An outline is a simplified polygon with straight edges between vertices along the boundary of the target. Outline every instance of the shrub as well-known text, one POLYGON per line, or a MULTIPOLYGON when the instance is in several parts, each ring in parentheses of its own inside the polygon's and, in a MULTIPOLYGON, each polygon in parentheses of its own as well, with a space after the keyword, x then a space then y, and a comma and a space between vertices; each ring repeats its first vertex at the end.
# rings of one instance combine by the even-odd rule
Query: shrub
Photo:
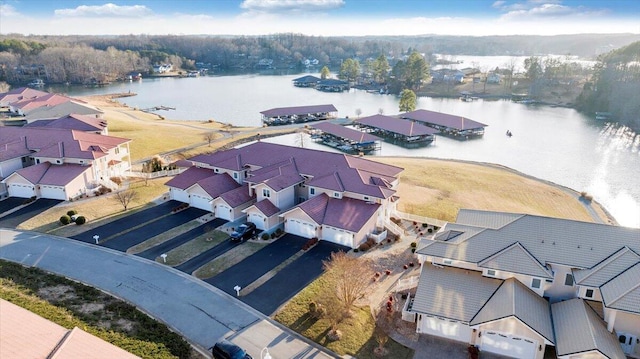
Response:
POLYGON ((365 252, 370 249, 370 245, 369 244, 365 242, 366 243, 363 243, 357 248, 361 251, 365 252))
POLYGON ((413 241, 415 242, 411 242, 410 246, 412 247, 410 248, 416 248, 417 246, 417 242, 413 241))
POLYGON ((391 243, 392 239, 391 241, 391 238, 387 238, 387 243, 391 243))
POLYGON ((270 239, 270 235, 269 234, 265 232, 265 233, 262 234, 261 237, 264 241, 265 239, 265 241, 270 239))
POLYGON ((75 221, 75 222, 77 225, 81 225, 85 223, 86 223, 86 218, 83 216, 78 216, 75 221))
POLYGON ((408 266, 409 264, 409 267, 414 267, 414 262, 409 262, 408 266))
POLYGON ((408 296, 406 293, 404 293, 401 295, 401 299, 406 300, 408 296))
POLYGON ((276 236, 275 232, 271 234, 270 237, 271 239, 275 239, 276 237, 276 236))
POLYGON ((283 234, 283 230, 281 228, 277 228, 275 232, 275 233, 277 236, 281 236, 283 234))
POLYGON ((70 217, 67 215, 62 215, 59 220, 61 224, 66 225, 70 223, 71 221, 70 217))
POLYGON ((75 210, 70 210, 66 212, 67 216, 72 216, 77 214, 78 212, 75 210))
POLYGON ((385 270, 385 274, 388 275, 392 274, 391 273, 391 270, 387 270, 389 269, 385 270))
POLYGON ((34 202, 37 198, 36 196, 32 196, 32 197, 26 199, 21 203, 24 205, 34 202))
POLYGON ((408 269, 408 265, 404 264, 406 265, 403 265, 403 269, 406 269, 404 270, 408 269))
POLYGON ((427 223, 423 223, 422 226, 424 228, 428 227, 428 224, 427 223))
POLYGON ((416 252, 416 248, 411 248, 411 252, 414 253, 416 252))
POLYGON ((355 254, 356 253, 360 251, 358 250, 360 249, 356 248, 353 250, 355 254))

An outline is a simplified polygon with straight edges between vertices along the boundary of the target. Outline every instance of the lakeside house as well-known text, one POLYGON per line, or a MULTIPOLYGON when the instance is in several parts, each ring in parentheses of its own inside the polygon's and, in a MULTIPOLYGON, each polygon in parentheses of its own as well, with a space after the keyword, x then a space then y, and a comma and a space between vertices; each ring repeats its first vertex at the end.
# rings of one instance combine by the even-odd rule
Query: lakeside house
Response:
POLYGON ((390 214, 394 212, 398 198, 395 194, 402 168, 375 162, 359 157, 261 142, 257 142, 246 146, 209 154, 199 155, 189 159, 195 165, 167 182, 171 198, 211 212, 218 218, 234 221, 245 219, 255 224, 258 229, 270 232, 282 226, 286 232, 306 238, 315 238, 355 248, 365 241, 369 235, 388 222, 390 214))
POLYGON ((442 227, 432 240, 422 240, 416 253, 423 266, 415 295, 404 309, 405 315, 416 321, 416 331, 477 346, 483 351, 521 358, 544 358, 546 349, 554 350, 557 358, 640 358, 640 229, 521 214, 463 209, 459 211, 456 221, 442 227))

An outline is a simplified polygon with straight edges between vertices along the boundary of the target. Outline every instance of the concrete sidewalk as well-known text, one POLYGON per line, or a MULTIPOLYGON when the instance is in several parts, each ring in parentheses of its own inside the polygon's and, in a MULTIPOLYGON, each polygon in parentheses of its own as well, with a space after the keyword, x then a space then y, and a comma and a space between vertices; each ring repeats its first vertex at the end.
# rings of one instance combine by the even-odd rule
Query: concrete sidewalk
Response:
POLYGON ((69 239, 44 234, 5 229, 0 229, 0 258, 30 266, 70 278, 107 292, 136 306, 158 320, 165 323, 202 351, 212 346, 216 340, 225 337, 245 347, 254 358, 260 358, 260 351, 267 346, 273 358, 333 358, 337 356, 280 325, 233 297, 202 281, 167 266, 135 256, 69 239))

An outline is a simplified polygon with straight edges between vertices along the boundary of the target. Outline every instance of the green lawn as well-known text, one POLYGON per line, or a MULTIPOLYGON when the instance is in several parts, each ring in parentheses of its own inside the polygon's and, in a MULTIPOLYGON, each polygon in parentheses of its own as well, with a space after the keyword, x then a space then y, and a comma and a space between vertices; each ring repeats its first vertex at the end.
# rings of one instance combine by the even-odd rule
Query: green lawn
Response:
MULTIPOLYGON (((323 275, 313 282, 287 303, 285 307, 275 315, 275 320, 319 344, 326 347, 340 355, 350 355, 360 359, 375 358, 373 351, 377 344, 374 335, 375 322, 368 307, 355 308, 351 317, 344 320, 338 325, 338 329, 344 334, 339 341, 331 341, 326 338, 331 327, 327 319, 314 319, 309 316, 308 309, 309 303, 320 296, 321 289, 327 285, 323 275)), ((387 358, 402 359, 409 359, 413 357, 414 351, 390 339, 385 346, 388 351, 387 358)))

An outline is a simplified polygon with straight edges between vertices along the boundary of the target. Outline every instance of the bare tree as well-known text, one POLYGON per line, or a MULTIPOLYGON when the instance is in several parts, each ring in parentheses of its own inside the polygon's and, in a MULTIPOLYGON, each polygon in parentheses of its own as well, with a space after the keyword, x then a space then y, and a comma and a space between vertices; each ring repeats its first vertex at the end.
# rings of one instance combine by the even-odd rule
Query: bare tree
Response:
POLYGON ((122 190, 115 193, 115 197, 118 202, 123 206, 125 212, 127 210, 128 206, 131 202, 134 198, 135 199, 137 194, 135 190, 134 190, 130 188, 128 189, 122 190))
POLYGON ((216 138, 216 136, 214 132, 208 132, 203 135, 204 140, 208 142, 208 146, 210 147, 211 146, 211 142, 216 138))
POLYGON ((323 266, 329 283, 328 288, 334 288, 333 295, 337 300, 341 307, 342 313, 348 313, 358 299, 365 295, 370 287, 370 282, 368 279, 373 278, 373 269, 371 261, 366 259, 352 257, 343 252, 333 252, 329 261, 324 261, 323 266))
POLYGON ((301 129, 299 130, 297 130, 295 136, 295 143, 298 147, 303 148, 305 148, 307 143, 307 137, 305 136, 306 132, 305 130, 301 129))
POLYGON ((359 118, 360 118, 360 117, 362 113, 362 109, 358 108, 355 111, 356 117, 359 118))

